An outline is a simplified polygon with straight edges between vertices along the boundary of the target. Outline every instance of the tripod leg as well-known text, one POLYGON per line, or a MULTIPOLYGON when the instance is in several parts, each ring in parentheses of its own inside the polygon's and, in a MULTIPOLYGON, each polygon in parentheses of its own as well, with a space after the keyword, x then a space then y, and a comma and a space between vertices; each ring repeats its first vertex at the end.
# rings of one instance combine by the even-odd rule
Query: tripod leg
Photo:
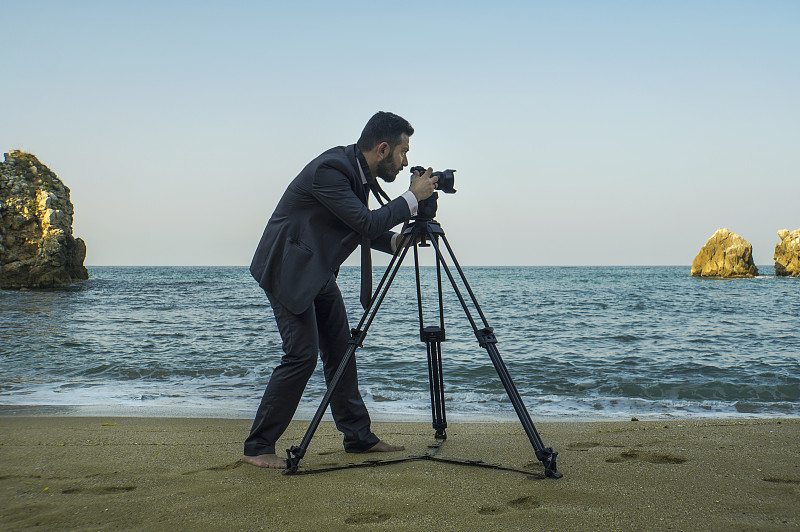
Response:
POLYGON ((520 421, 535 451, 537 459, 541 461, 545 469, 545 476, 553 478, 561 478, 563 475, 557 471, 557 465, 556 461, 558 453, 549 447, 545 447, 535 427, 506 366, 496 347, 496 340, 492 328, 488 327, 479 331, 478 339, 480 344, 486 349, 493 364, 510 399, 520 421))
POLYGON ((444 396, 441 343, 444 339, 444 331, 438 327, 426 327, 423 332, 423 340, 426 344, 427 350, 433 424, 435 432, 435 438, 443 440, 447 438, 445 430, 447 426, 445 411, 445 400, 444 396))
POLYGON ((348 344, 347 350, 338 367, 336 372, 331 380, 325 395, 310 423, 308 428, 299 446, 293 446, 287 450, 286 470, 285 473, 293 473, 297 471, 300 459, 302 459, 321 420, 329 404, 335 390, 345 370, 347 365, 354 354, 356 349, 363 340, 366 333, 353 330, 353 337, 348 344))
POLYGON ((414 252, 414 259, 420 334, 420 340, 426 343, 432 416, 432 425, 435 431, 435 439, 446 439, 446 426, 444 396, 442 364, 441 355, 441 342, 445 340, 442 304, 441 275, 437 268, 440 317, 440 327, 425 327, 424 324, 418 249, 415 245, 414 252))
POLYGON ((390 264, 361 319, 358 328, 351 331, 352 337, 336 372, 329 382, 326 392, 309 425, 299 446, 293 446, 287 450, 287 454, 285 474, 291 474, 296 472, 299 466, 299 462, 305 454, 313 436, 317 429, 346 368, 357 348, 361 346, 369 328, 399 269, 408 250, 413 243, 414 239, 407 235, 395 253, 390 264), (377 292, 381 292, 379 298, 377 292))
POLYGON ((447 240, 442 232, 441 236, 477 311, 485 326, 482 330, 478 328, 456 283, 455 279, 446 264, 438 244, 438 238, 430 238, 438 258, 441 262, 455 292, 471 324, 480 345, 486 349, 523 427, 535 451, 536 457, 543 463, 545 470, 545 475, 552 478, 561 478, 562 474, 558 472, 556 460, 558 453, 549 447, 545 447, 535 427, 503 360, 496 347, 497 341, 492 328, 488 326, 486 319, 468 282, 447 240))

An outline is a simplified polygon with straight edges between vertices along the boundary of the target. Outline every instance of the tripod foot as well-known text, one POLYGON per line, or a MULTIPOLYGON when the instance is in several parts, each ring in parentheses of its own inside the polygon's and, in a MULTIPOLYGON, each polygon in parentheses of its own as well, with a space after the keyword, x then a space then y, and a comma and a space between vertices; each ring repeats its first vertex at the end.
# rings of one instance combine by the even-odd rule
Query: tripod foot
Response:
POLYGON ((536 452, 537 458, 541 461, 544 466, 545 471, 545 476, 549 478, 558 479, 563 477, 563 474, 557 471, 557 460, 558 452, 554 451, 549 447, 536 452))
POLYGON ((286 450, 287 455, 286 464, 286 468, 282 474, 289 475, 296 473, 298 469, 300 460, 304 454, 304 452, 301 447, 294 446, 291 448, 286 450))

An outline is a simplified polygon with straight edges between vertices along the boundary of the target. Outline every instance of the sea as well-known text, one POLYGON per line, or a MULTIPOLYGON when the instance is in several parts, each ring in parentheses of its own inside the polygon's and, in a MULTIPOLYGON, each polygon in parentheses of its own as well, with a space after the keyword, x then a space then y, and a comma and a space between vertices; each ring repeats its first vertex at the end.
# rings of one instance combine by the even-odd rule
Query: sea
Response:
MULTIPOLYGON (((494 329, 498 350, 533 420, 563 421, 684 418, 746 418, 800 415, 800 279, 773 277, 771 266, 760 266, 757 278, 728 280, 691 278, 688 266, 648 267, 464 267, 463 278, 450 266, 458 293, 444 271, 440 290, 436 266, 421 266, 419 286, 424 326, 445 324, 446 341, 442 343, 446 417, 450 421, 513 421, 517 416, 486 350, 479 345, 469 319, 494 329)), ((281 353, 281 342, 266 296, 244 267, 89 267, 90 279, 61 290, 0 290, 0 415, 119 415, 251 418, 281 353)), ((431 411, 426 346, 420 339, 420 311, 415 268, 404 264, 392 280, 357 353, 360 388, 373 420, 430 421, 431 411)), ((338 278, 353 328, 364 314, 358 300, 360 275, 358 267, 343 267, 338 278)), ((308 385, 294 418, 311 419, 326 390, 320 362, 308 385)), ((374 268, 375 286, 386 268, 374 268)))

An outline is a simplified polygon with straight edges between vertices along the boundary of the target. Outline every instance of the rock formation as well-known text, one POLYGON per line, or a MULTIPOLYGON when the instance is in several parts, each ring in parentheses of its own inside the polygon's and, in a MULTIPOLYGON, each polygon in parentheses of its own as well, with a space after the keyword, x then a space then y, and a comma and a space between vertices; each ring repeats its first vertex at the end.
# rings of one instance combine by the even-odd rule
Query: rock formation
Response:
POLYGON ((5 154, 5 162, 0 164, 0 288, 40 288, 66 286, 76 281, 88 279, 88 273, 83 264, 86 252, 85 242, 72 236, 73 206, 70 200, 70 191, 56 175, 31 154, 18 151, 13 151, 5 154))
POLYGON ((701 277, 731 277, 736 278, 753 277, 759 274, 753 261, 751 244, 738 235, 730 232, 727 228, 720 228, 709 238, 692 263, 691 275, 701 277))
POLYGON ((791 232, 785 229, 776 232, 781 240, 776 246, 773 258, 775 262, 774 266, 776 276, 796 276, 800 277, 800 228, 791 232))

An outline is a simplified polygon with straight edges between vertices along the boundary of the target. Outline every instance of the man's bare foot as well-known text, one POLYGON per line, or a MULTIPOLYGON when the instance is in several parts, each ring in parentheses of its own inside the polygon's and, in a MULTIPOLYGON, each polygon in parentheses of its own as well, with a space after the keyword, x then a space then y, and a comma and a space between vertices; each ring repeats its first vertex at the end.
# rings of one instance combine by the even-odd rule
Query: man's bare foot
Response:
POLYGON ((286 461, 280 458, 275 454, 262 454, 264 455, 252 456, 243 456, 242 461, 258 467, 265 468, 282 469, 286 468, 286 461))
POLYGON ((401 451, 406 448, 403 446, 397 446, 391 445, 381 440, 379 442, 370 448, 363 452, 390 452, 401 451))

